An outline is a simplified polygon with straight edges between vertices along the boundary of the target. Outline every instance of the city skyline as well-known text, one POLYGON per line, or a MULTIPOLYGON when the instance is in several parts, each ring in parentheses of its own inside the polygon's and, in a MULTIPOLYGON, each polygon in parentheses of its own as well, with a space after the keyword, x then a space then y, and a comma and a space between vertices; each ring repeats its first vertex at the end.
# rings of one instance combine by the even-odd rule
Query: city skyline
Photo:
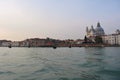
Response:
POLYGON ((0 39, 19 40, 23 40, 27 38, 37 37, 44 38, 48 37, 58 39, 76 39, 81 38, 83 39, 86 33, 85 30, 87 25, 88 26, 92 25, 96 28, 97 22, 100 22, 102 27, 104 28, 106 34, 113 33, 116 29, 120 29, 120 22, 119 24, 120 18, 120 9, 119 11, 120 4, 119 6, 120 2, 119 0, 94 0, 94 2, 92 2, 88 0, 0 0, 0 39))

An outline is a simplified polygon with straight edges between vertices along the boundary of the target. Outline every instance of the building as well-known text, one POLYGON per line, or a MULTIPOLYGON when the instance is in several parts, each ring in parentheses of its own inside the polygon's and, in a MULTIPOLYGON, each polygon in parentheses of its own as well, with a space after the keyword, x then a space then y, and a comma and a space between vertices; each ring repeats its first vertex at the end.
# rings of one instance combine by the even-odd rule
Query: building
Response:
POLYGON ((12 43, 11 41, 11 46, 14 47, 19 47, 19 41, 13 41, 12 43))
POLYGON ((85 41, 81 39, 77 39, 75 42, 75 44, 79 44, 79 45, 83 43, 85 41))
POLYGON ((116 45, 120 45, 120 30, 118 28, 114 34, 111 34, 102 36, 103 41, 105 44, 116 45))
POLYGON ((104 29, 102 28, 99 22, 98 21, 97 26, 95 29, 92 25, 90 29, 87 27, 86 28, 86 37, 90 40, 94 42, 95 42, 95 36, 101 36, 105 35, 104 29))
POLYGON ((27 39, 21 42, 21 46, 28 47, 26 46, 37 47, 44 46, 45 44, 45 39, 33 38, 29 39, 27 39))
POLYGON ((22 41, 19 42, 19 47, 28 47, 29 46, 29 42, 26 40, 22 41))
POLYGON ((99 22, 98 21, 97 26, 94 30, 93 24, 89 30, 87 26, 86 31, 87 34, 86 35, 87 37, 96 36, 100 36, 105 35, 104 29, 102 28, 99 22))
POLYGON ((11 45, 12 41, 6 40, 1 40, 0 42, 0 46, 3 47, 7 47, 11 45))

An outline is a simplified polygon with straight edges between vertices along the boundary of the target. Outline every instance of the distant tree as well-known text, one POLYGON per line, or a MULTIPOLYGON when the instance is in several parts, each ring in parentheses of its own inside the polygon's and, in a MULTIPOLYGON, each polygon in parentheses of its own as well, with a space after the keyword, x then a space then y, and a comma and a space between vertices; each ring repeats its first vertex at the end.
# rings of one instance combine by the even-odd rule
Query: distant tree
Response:
POLYGON ((86 36, 84 38, 84 43, 87 43, 88 40, 86 36))
POLYGON ((102 37, 100 36, 96 36, 95 38, 95 42, 98 44, 103 43, 102 37))
POLYGON ((49 41, 51 39, 48 37, 45 39, 49 41))

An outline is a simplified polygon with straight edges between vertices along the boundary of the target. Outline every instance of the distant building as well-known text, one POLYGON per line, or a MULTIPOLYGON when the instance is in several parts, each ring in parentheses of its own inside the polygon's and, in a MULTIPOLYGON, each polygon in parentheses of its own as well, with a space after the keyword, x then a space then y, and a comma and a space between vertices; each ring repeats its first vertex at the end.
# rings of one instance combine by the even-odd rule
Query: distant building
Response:
POLYGON ((103 36, 102 37, 103 41, 105 44, 116 45, 120 45, 120 29, 119 31, 117 28, 116 33, 103 36))
POLYGON ((25 47, 27 46, 36 47, 44 46, 45 44, 45 39, 33 38, 29 39, 27 39, 22 42, 22 46, 26 46, 25 47))
POLYGON ((11 46, 14 47, 19 47, 19 41, 13 41, 15 42, 11 42, 11 46))
POLYGON ((11 45, 12 41, 6 40, 1 40, 0 42, 2 47, 9 47, 7 46, 11 45))
POLYGON ((116 34, 120 34, 120 30, 118 28, 116 31, 116 34))
POLYGON ((95 36, 100 36, 105 35, 104 29, 102 28, 99 22, 98 21, 97 26, 94 30, 94 27, 92 25, 90 29, 88 29, 88 26, 86 29, 86 34, 87 32, 86 36, 88 37, 95 36))
POLYGON ((81 39, 77 39, 75 42, 75 44, 81 44, 85 41, 81 39))
POLYGON ((92 25, 90 29, 87 27, 86 28, 86 37, 90 40, 94 42, 95 42, 95 36, 101 36, 105 35, 104 29, 102 28, 99 22, 98 21, 97 26, 94 30, 94 27, 92 25))

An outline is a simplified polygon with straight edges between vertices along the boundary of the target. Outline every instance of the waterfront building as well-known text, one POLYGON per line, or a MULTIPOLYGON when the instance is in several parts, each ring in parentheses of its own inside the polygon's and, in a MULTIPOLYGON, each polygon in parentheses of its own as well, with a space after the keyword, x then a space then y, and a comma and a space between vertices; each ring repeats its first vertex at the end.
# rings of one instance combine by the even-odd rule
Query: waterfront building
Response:
POLYGON ((29 46, 29 42, 25 40, 24 41, 20 41, 19 43, 19 47, 28 47, 29 46))
POLYGON ((103 41, 105 44, 116 45, 120 45, 120 30, 117 29, 115 33, 113 34, 106 35, 102 36, 103 41))
POLYGON ((98 21, 97 26, 94 30, 93 24, 90 29, 87 27, 86 28, 86 34, 87 32, 86 36, 88 37, 95 36, 100 36, 105 35, 104 29, 102 28, 99 22, 98 21))
POLYGON ((81 44, 85 41, 82 39, 77 39, 75 42, 75 44, 81 44))
POLYGON ((27 39, 23 41, 23 45, 25 46, 38 47, 46 45, 45 44, 45 39, 33 38, 29 39, 27 39))
POLYGON ((15 42, 11 42, 11 46, 14 47, 19 47, 19 41, 13 41, 15 42))
POLYGON ((7 46, 11 45, 12 41, 4 40, 2 40, 1 45, 3 47, 9 47, 7 46))
POLYGON ((97 36, 101 36, 105 35, 104 29, 102 28, 99 22, 98 21, 96 29, 95 27, 94 29, 93 24, 90 29, 87 27, 86 28, 86 36, 90 41, 95 42, 95 37, 97 36))

